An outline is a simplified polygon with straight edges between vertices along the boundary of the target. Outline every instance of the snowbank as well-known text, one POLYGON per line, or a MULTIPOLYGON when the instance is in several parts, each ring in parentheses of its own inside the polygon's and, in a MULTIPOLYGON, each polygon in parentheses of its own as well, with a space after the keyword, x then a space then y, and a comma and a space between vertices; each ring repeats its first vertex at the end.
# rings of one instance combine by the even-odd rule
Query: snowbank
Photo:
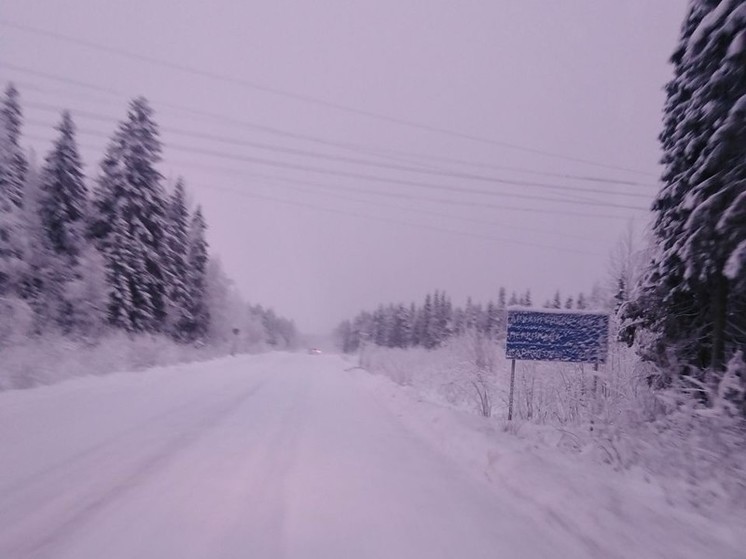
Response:
POLYGON ((28 338, 9 347, 0 349, 0 391, 51 384, 75 377, 104 374, 123 371, 138 371, 153 367, 205 360, 230 353, 229 345, 196 347, 192 345, 179 344, 163 336, 140 335, 129 337, 125 334, 113 333, 92 342, 76 341, 61 337, 28 338))
POLYGON ((586 451, 573 455, 557 451, 556 446, 562 448, 564 439, 577 439, 571 431, 551 429, 526 422, 489 419, 429 401, 415 388, 397 386, 386 378, 355 370, 360 381, 367 384, 404 427, 414 432, 505 499, 510 498, 517 511, 542 519, 581 540, 600 557, 668 557, 677 559, 707 557, 741 557, 746 541, 746 510, 732 508, 708 509, 708 515, 692 506, 671 499, 672 487, 665 487, 659 479, 639 467, 615 472, 599 463, 593 453, 586 451))
POLYGON ((429 351, 418 348, 407 350, 367 347, 360 362, 369 371, 387 376, 396 383, 407 387, 419 398, 472 415, 482 415, 491 419, 482 426, 494 430, 505 429, 532 444, 545 448, 560 448, 567 454, 581 455, 593 462, 621 472, 635 472, 661 490, 668 501, 710 516, 725 514, 734 509, 746 511, 746 432, 741 418, 701 408, 695 399, 680 390, 659 391, 651 388, 649 380, 654 371, 640 362, 628 348, 612 344, 607 362, 595 375, 592 366, 562 363, 517 362, 513 422, 507 422, 511 362, 504 357, 504 349, 493 343, 488 350, 475 339, 456 339, 444 347, 429 351))

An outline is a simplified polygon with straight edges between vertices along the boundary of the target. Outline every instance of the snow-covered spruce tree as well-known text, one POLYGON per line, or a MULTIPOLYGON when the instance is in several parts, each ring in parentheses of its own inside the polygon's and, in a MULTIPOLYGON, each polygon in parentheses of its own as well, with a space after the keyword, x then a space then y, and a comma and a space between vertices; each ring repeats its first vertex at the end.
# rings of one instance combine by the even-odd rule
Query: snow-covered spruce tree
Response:
POLYGON ((405 345, 404 347, 415 345, 414 336, 416 313, 416 305, 412 302, 405 310, 402 329, 403 339, 405 345))
POLYGON ((682 30, 680 43, 673 55, 674 77, 668 85, 663 128, 660 138, 664 153, 663 186, 653 206, 656 217, 653 230, 657 250, 635 298, 622 311, 627 325, 623 333, 629 342, 640 328, 651 333, 643 348, 644 356, 658 363, 670 374, 689 374, 709 368, 714 371, 722 370, 728 356, 746 344, 746 290, 740 289, 746 269, 734 263, 742 260, 746 245, 746 40, 746 4, 739 0, 693 0, 682 30))
POLYGON ((88 235, 100 251, 105 252, 112 233, 115 218, 118 214, 117 209, 118 202, 126 196, 127 186, 123 160, 125 123, 121 123, 113 135, 106 148, 104 156, 100 164, 99 175, 92 193, 92 210, 89 216, 88 235))
POLYGON ((23 222, 21 209, 14 201, 15 193, 22 183, 18 175, 13 160, 14 150, 9 138, 7 119, 1 117, 0 122, 0 296, 18 295, 24 272, 24 255, 23 222))
POLYGON ((125 324, 135 331, 160 331, 164 324, 168 302, 168 261, 165 244, 167 226, 165 197, 161 175, 156 168, 162 148, 152 110, 146 100, 141 97, 131 101, 127 118, 119 127, 107 149, 94 198, 94 215, 90 232, 105 255, 111 284, 121 286, 127 285, 130 297, 126 299, 113 296, 110 302, 110 315, 114 323, 125 324), (131 243, 123 253, 123 246, 112 246, 113 231, 111 225, 118 221, 125 230, 117 231, 117 242, 131 243), (132 260, 114 262, 117 251, 132 260), (118 308, 128 300, 129 308, 118 308), (122 273, 122 277, 111 276, 122 273))
POLYGON ((135 244, 131 236, 127 223, 121 215, 115 212, 115 218, 110 228, 105 253, 107 276, 107 282, 110 294, 108 308, 108 316, 111 324, 128 332, 135 332, 135 315, 134 298, 132 290, 132 283, 134 279, 134 271, 131 267, 134 261, 132 251, 135 244))
POLYGON ((519 304, 522 306, 529 307, 533 306, 533 303, 530 289, 527 289, 525 293, 521 297, 519 304))
POLYGON ((391 319, 391 325, 389 341, 389 346, 394 347, 403 348, 409 346, 410 332, 410 318, 406 305, 400 304, 393 309, 391 319))
POLYGON ((66 335, 83 336, 88 339, 100 336, 106 320, 107 300, 106 270, 103 258, 86 238, 86 228, 89 211, 87 193, 82 170, 82 165, 75 139, 74 124, 68 113, 64 113, 58 129, 60 135, 46 158, 44 168, 38 172, 32 159, 29 163, 24 194, 24 208, 27 243, 27 271, 24 286, 25 295, 34 310, 35 330, 38 334, 55 327, 66 335))
POLYGON ((208 259, 208 245, 205 237, 206 225, 200 206, 195 211, 190 223, 188 242, 186 286, 188 321, 183 331, 189 341, 205 339, 209 326, 210 317, 207 303, 206 282, 208 259))
POLYGON ((87 190, 85 186, 81 160, 75 138, 75 127, 69 112, 65 111, 57 128, 59 135, 46 159, 41 176, 39 210, 46 237, 53 251, 71 265, 83 249, 83 228, 87 202, 87 190))
POLYGON ((496 339, 502 334, 503 326, 503 311, 498 308, 498 305, 491 301, 490 300, 487 307, 485 321, 485 333, 489 339, 496 339))
POLYGON ((556 309, 560 309, 562 305, 561 304, 561 295, 559 291, 556 291, 556 292, 553 299, 551 303, 551 308, 556 309))
POLYGON ((436 327, 434 312, 434 304, 433 297, 429 294, 427 294, 422 308, 420 312, 419 323, 419 341, 422 346, 429 349, 433 348, 438 343, 434 336, 434 331, 436 327))
POLYGON ((388 345, 389 331, 389 326, 386 314, 386 310, 383 305, 380 305, 373 314, 373 324, 372 341, 377 345, 382 347, 388 345))
POLYGON ((477 327, 478 319, 478 310, 470 297, 467 298, 466 306, 464 312, 464 329, 465 331, 473 329, 477 327))
POLYGON ((453 306, 450 297, 449 298, 444 291, 441 294, 441 299, 438 313, 439 333, 439 344, 444 342, 453 335, 453 306))
POLYGON ((189 235, 190 216, 187 208, 186 195, 183 180, 179 179, 175 186, 173 194, 169 198, 167 207, 166 254, 168 261, 168 297, 169 305, 167 315, 167 328, 170 334, 177 340, 184 340, 188 338, 188 332, 192 318, 189 306, 188 279, 189 235))
POLYGON ((40 209, 43 196, 42 183, 42 173, 33 157, 28 165, 24 185, 24 194, 23 207, 19 211, 21 217, 19 231, 23 244, 23 272, 18 277, 17 292, 27 303, 32 311, 32 333, 41 334, 57 327, 66 310, 64 291, 65 279, 71 277, 69 263, 64 261, 54 252, 45 230, 40 209))
POLYGON ((28 166, 20 144, 22 117, 18 93, 12 84, 7 87, 0 109, 0 296, 20 296, 26 277, 25 249, 26 245, 25 232, 25 217, 22 211, 24 188, 28 166))
POLYGON ((0 170, 0 188, 14 205, 19 208, 23 205, 23 187, 28 165, 26 158, 20 145, 21 131, 23 120, 19 92, 12 83, 7 86, 0 110, 0 116, 5 133, 3 150, 8 150, 0 170))

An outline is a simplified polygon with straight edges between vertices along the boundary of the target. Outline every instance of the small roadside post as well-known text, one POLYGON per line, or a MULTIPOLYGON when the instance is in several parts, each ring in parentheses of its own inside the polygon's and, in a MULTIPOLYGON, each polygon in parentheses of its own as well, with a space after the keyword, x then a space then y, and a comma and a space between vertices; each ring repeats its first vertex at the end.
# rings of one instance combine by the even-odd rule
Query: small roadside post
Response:
POLYGON ((238 336, 240 332, 239 328, 233 328, 232 331, 234 336, 233 339, 231 349, 231 355, 235 357, 236 350, 237 350, 238 336))
POLYGON ((515 360, 554 361, 588 363, 594 363, 594 396, 596 391, 599 363, 605 363, 608 350, 608 334, 609 316, 605 313, 546 309, 542 310, 528 309, 524 307, 509 307, 508 312, 506 346, 506 358, 511 359, 511 370, 508 415, 508 421, 513 419, 515 372, 515 360))

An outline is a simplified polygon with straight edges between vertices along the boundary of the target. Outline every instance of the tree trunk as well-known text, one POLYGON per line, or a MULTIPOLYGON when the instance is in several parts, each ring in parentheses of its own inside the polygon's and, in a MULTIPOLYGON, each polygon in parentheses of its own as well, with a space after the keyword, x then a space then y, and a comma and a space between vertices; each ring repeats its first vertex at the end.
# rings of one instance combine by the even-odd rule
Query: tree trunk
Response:
POLYGON ((712 371, 720 371, 724 370, 725 332, 728 289, 728 283, 726 278, 719 272, 715 278, 711 300, 712 322, 712 330, 711 367, 712 371))

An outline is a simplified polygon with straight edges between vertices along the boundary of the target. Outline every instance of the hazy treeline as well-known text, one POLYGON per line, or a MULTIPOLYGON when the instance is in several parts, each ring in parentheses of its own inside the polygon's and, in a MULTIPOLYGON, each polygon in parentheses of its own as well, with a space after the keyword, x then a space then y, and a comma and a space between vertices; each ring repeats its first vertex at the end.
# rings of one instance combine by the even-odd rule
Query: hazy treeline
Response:
POLYGON ((257 343, 290 348, 298 339, 294 324, 268 309, 243 303, 217 261, 210 256, 205 236, 207 222, 200 207, 191 208, 183 179, 168 185, 157 168, 163 148, 152 109, 145 98, 132 99, 126 115, 112 134, 94 177, 85 176, 76 138, 76 127, 69 111, 62 112, 53 145, 40 164, 22 148, 23 113, 18 90, 9 84, 0 105, 0 348, 30 337, 52 334, 91 341, 110 331, 164 335, 180 343, 257 343))
MULTIPOLYGON (((374 312, 364 311, 352 319, 343 321, 335 330, 335 337, 340 348, 345 352, 356 352, 364 342, 368 342, 384 347, 421 347, 432 349, 439 346, 452 337, 473 331, 495 340, 504 337, 506 325, 506 308, 512 306, 533 307, 531 291, 526 289, 521 295, 513 291, 508 299, 505 288, 499 288, 497 299, 486 303, 474 303, 470 297, 463 307, 455 306, 445 291, 436 291, 432 294, 427 294, 422 304, 396 304, 380 305, 374 312)), ((594 290, 590 297, 581 292, 576 298, 572 296, 564 298, 558 290, 553 299, 544 303, 545 308, 584 309, 601 307, 606 304, 599 290, 594 290)))

